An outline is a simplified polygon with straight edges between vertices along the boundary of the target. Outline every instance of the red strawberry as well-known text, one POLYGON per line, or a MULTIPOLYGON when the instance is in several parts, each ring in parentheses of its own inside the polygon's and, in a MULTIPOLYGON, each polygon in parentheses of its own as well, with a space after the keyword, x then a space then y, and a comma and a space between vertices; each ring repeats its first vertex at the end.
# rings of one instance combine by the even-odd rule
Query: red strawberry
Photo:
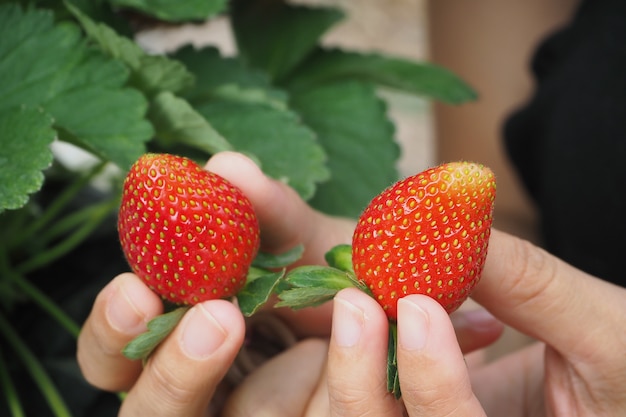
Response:
POLYGON ((125 180, 121 206, 119 211, 118 230, 122 248, 133 271, 140 277, 159 295, 177 304, 194 304, 205 300, 234 296, 244 285, 249 267, 257 253, 260 244, 258 220, 249 201, 240 190, 218 175, 206 171, 189 159, 167 154, 145 154, 132 166, 125 180))
POLYGON ((390 320, 395 321, 397 317, 397 300, 405 295, 417 293, 428 295, 437 300, 449 313, 457 309, 468 296, 480 277, 487 252, 496 188, 494 175, 489 169, 477 164, 465 162, 444 164, 398 182, 375 197, 361 215, 353 235, 352 250, 353 267, 357 278, 366 284, 385 311, 390 320))

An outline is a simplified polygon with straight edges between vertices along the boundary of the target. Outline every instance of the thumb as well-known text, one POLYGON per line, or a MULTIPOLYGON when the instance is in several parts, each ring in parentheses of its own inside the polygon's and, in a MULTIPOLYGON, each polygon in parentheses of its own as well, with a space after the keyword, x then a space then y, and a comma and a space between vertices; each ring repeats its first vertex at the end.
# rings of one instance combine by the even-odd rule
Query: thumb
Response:
POLYGON ((485 416, 485 412, 473 393, 466 365, 448 314, 435 300, 423 295, 411 295, 398 300, 398 343, 397 348, 399 377, 403 400, 409 416, 448 416, 453 415, 463 417, 485 416))

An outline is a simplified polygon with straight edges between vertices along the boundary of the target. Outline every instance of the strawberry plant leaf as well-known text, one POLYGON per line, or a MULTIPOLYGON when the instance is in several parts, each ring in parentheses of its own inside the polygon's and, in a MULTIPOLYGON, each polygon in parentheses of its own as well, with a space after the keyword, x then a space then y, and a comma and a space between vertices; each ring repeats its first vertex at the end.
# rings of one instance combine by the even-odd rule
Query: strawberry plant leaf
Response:
POLYGON ((317 8, 289 5, 283 2, 274 2, 239 0, 232 0, 231 13, 233 29, 240 54, 248 64, 261 69, 268 73, 273 80, 279 79, 285 75, 305 58, 314 49, 323 33, 345 16, 340 10, 332 8, 317 8))
POLYGON ((310 90, 333 81, 347 79, 368 81, 378 85, 399 89, 406 92, 452 104, 457 104, 476 99, 476 92, 456 75, 447 69, 430 63, 414 61, 372 53, 361 53, 335 49, 319 49, 296 69, 284 83, 290 91, 310 90))
POLYGON ((399 178, 396 165, 401 150, 394 139, 394 127, 387 117, 385 103, 377 97, 374 87, 370 84, 354 81, 345 81, 321 86, 313 90, 304 91, 293 95, 291 103, 293 107, 302 117, 305 123, 315 131, 328 156, 328 166, 332 173, 332 180, 319 185, 311 204, 316 208, 327 213, 352 217, 357 217, 373 196, 399 178))
POLYGON ((248 281, 242 290, 237 295, 238 305, 243 314, 248 317, 252 315, 261 307, 266 304, 270 297, 274 292, 277 286, 284 276, 285 272, 281 271, 282 272, 271 273, 267 273, 248 281))
POLYGON ((267 175, 285 182, 297 191, 303 199, 309 199, 314 194, 317 183, 328 180, 329 172, 325 165, 326 157, 324 150, 316 140, 315 133, 303 124, 295 113, 288 111, 283 111, 260 104, 225 100, 214 100, 196 105, 196 109, 207 118, 217 131, 227 138, 236 150, 253 154, 261 163, 261 167, 267 175))
POLYGON ((204 151, 211 155, 221 151, 232 150, 232 145, 214 129, 206 119, 200 114, 185 100, 167 91, 156 96, 151 104, 148 116, 153 121, 156 132, 156 138, 164 144, 172 144, 182 143, 204 151))
POLYGON ((210 46, 199 50, 192 47, 185 47, 173 53, 172 57, 184 63, 187 68, 195 75, 196 82, 193 88, 184 92, 184 96, 192 103, 201 102, 215 97, 236 100, 238 95, 244 98, 252 96, 255 102, 264 103, 278 109, 287 109, 287 93, 271 85, 269 78, 266 73, 246 66, 238 57, 222 57, 218 49, 210 46))
POLYGON ((285 281, 293 287, 306 288, 311 288, 320 287, 338 290, 359 285, 355 280, 354 276, 350 274, 335 268, 327 266, 313 265, 305 265, 293 269, 285 276, 285 281))
POLYGON ((286 307, 296 310, 304 308, 319 306, 333 299, 339 290, 335 289, 318 287, 320 288, 295 288, 283 291, 279 294, 280 301, 275 304, 275 308, 286 307))
POLYGON ((349 273, 354 274, 354 271, 352 263, 352 246, 348 244, 341 244, 335 246, 325 254, 325 259, 328 264, 332 267, 349 273))
POLYGON ((271 85, 266 75, 259 71, 246 68, 239 59, 221 57, 217 49, 209 48, 198 50, 184 47, 173 56, 184 63, 195 75, 197 83, 195 88, 184 93, 189 102, 202 114, 217 131, 231 143, 236 150, 252 155, 260 164, 265 173, 275 178, 283 180, 293 187, 303 198, 308 199, 314 194, 317 183, 327 180, 330 175, 325 165, 326 156, 322 147, 317 143, 314 132, 304 125, 296 114, 287 108, 287 94, 271 85))
POLYGON ((124 348, 122 353, 129 359, 134 360, 142 359, 143 360, 147 359, 155 348, 167 337, 180 321, 184 315, 189 309, 189 307, 179 307, 167 313, 159 315, 147 323, 147 331, 139 335, 129 342, 124 348))
POLYGON ((96 50, 88 49, 81 38, 78 27, 70 23, 55 23, 52 13, 35 9, 25 11, 13 4, 0 6, 0 67, 0 96, 4 98, 0 103, 0 111, 18 106, 41 107, 53 117, 60 138, 71 142, 123 167, 130 166, 145 150, 144 142, 152 136, 152 127, 144 118, 147 108, 147 103, 144 97, 135 90, 124 87, 128 74, 127 70, 118 62, 106 58, 96 50))
POLYGON ((363 289, 362 285, 356 281, 353 275, 332 267, 315 265, 307 265, 295 268, 287 273, 284 280, 290 286, 282 289, 278 295, 280 300, 275 307, 288 307, 295 309, 317 306, 333 298, 336 293, 342 289, 352 287, 357 287, 363 289))
POLYGON ((287 267, 300 259, 304 251, 304 245, 298 245, 284 253, 276 254, 271 254, 264 252, 259 252, 253 261, 252 265, 258 268, 273 269, 287 267))
POLYGON ((160 0, 110 0, 111 4, 116 7, 131 8, 165 21, 176 22, 195 20, 204 20, 225 10, 227 2, 227 0, 190 0, 182 1, 160 0))
POLYGON ((52 127, 53 121, 50 115, 38 109, 26 108, 22 107, 0 112, 0 132, 2 132, 2 145, 0 149, 0 210, 20 208, 27 203, 29 194, 36 192, 41 188, 44 180, 43 170, 51 164, 53 157, 50 146, 56 135, 52 127))
POLYGON ((74 6, 66 2, 66 7, 77 19, 87 34, 100 48, 104 53, 113 58, 122 61, 130 70, 129 84, 145 93, 149 96, 153 96, 158 93, 164 91, 178 92, 193 85, 194 77, 185 67, 182 63, 162 55, 149 55, 142 50, 137 43, 126 37, 121 36, 104 23, 96 23, 74 6))

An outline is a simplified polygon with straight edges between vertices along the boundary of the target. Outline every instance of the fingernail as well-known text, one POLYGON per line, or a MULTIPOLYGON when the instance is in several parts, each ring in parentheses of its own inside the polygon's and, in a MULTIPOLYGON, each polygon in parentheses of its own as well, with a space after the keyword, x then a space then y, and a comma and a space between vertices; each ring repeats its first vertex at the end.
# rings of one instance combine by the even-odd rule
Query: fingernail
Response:
POLYGON ((332 336, 338 345, 344 347, 353 347, 358 343, 361 335, 364 324, 364 315, 363 310, 348 301, 339 298, 335 298, 333 319, 332 336))
POLYGON ((132 281, 125 281, 118 284, 117 288, 114 290, 109 299, 106 314, 107 319, 112 328, 120 332, 127 334, 131 334, 138 333, 144 330, 146 326, 145 321, 146 316, 136 305, 133 300, 145 289, 137 286, 143 284, 132 281))
POLYGON ((475 309, 477 310, 466 311, 463 315, 469 326, 479 329, 486 329, 494 327, 499 325, 499 321, 490 313, 484 309, 475 309))
POLYGON ((430 330, 430 321, 428 316, 424 310, 417 304, 410 300, 404 299, 398 299, 398 342, 401 347, 406 350, 422 350, 426 344, 428 338, 428 334, 430 330))
POLYGON ((226 338, 227 334, 222 326, 211 312, 209 307, 202 304, 198 304, 189 311, 185 316, 182 326, 181 347, 184 352, 190 359, 201 360, 210 356, 222 345, 226 338))

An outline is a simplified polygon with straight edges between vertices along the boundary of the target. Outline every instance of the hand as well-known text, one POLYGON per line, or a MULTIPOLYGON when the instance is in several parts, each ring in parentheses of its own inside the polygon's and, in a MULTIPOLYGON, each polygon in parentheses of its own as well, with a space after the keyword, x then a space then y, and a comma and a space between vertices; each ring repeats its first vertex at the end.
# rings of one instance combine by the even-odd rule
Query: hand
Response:
MULTIPOLYGON (((129 391, 120 412, 120 416, 148 415, 157 417, 174 416, 194 416, 202 414, 241 346, 245 330, 244 320, 238 309, 230 303, 221 300, 205 302, 191 309, 174 331, 151 357, 144 368, 141 363, 128 361, 121 353, 123 347, 136 336, 146 330, 146 323, 162 312, 162 302, 135 274, 122 274, 114 279, 100 292, 79 336, 77 357, 85 378, 96 387, 111 391, 129 391)), ((325 216, 313 210, 287 185, 267 178, 248 158, 236 153, 226 152, 215 156, 208 162, 206 169, 218 173, 240 187, 253 203, 260 221, 263 251, 281 252, 303 243, 306 249, 301 263, 321 263, 326 249, 338 243, 350 242, 353 225, 351 220, 325 216)), ((322 309, 318 313, 284 314, 286 320, 303 334, 327 334, 330 327, 330 309, 322 309)))
MULTIPOLYGON (((140 363, 127 360, 121 353, 122 348, 137 335, 145 331, 147 322, 162 312, 162 302, 135 274, 121 274, 106 286, 97 297, 90 315, 84 325, 78 341, 78 360, 84 375, 94 386, 111 391, 129 391, 120 412, 120 416, 149 415, 157 417, 201 415, 241 346, 245 330, 244 320, 239 311, 231 304, 221 300, 205 302, 191 309, 171 335, 166 339, 143 368, 140 363), (194 332, 193 328, 204 328, 203 332, 194 332), (186 339, 190 333, 198 336, 186 339)), ((263 250, 271 252, 281 252, 303 243, 306 250, 300 263, 313 264, 324 263, 324 253, 335 244, 350 242, 355 221, 323 215, 312 209, 287 185, 267 178, 249 159, 237 153, 226 152, 214 156, 208 163, 206 168, 223 176, 241 188, 251 201, 260 220, 263 250)), ((286 309, 275 311, 300 336, 326 336, 330 333, 331 303, 318 309, 306 309, 296 312, 286 309)), ((458 315, 458 336, 464 349, 469 350, 484 346, 497 338, 503 326, 491 317, 475 317, 458 315)), ((287 368, 284 372, 293 373, 293 368, 287 368)), ((260 382, 261 387, 270 385, 260 382)))
POLYGON ((226 410, 229 417, 248 415, 252 410, 258 415, 309 416, 402 416, 509 416, 626 416, 626 362, 622 361, 626 345, 626 333, 622 331, 626 318, 626 290, 592 277, 564 263, 528 243, 494 230, 487 262, 482 280, 473 297, 506 323, 540 340, 535 344, 487 365, 468 368, 456 339, 450 318, 438 304, 426 296, 416 295, 406 297, 399 302, 398 333, 399 376, 403 394, 402 403, 394 400, 385 389, 385 371, 387 340, 387 320, 382 310, 374 300, 355 289, 344 290, 335 297, 332 335, 328 348, 328 363, 321 372, 317 367, 324 362, 326 346, 317 340, 304 343, 269 362, 239 387, 227 403, 226 410), (288 370, 298 366, 298 373, 288 370))

